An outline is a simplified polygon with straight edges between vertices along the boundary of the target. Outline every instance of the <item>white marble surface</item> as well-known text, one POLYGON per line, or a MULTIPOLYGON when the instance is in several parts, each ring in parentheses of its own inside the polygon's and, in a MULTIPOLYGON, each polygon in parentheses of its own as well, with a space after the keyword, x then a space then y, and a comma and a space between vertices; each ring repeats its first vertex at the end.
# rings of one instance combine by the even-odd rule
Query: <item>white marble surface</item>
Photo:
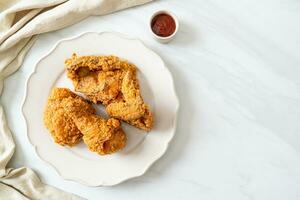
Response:
POLYGON ((163 0, 103 17, 91 17, 71 27, 55 32, 41 35, 29 53, 21 69, 5 81, 5 88, 2 99, 17 146, 16 152, 10 166, 17 167, 26 165, 37 171, 43 181, 62 189, 75 193, 89 199, 154 199, 199 199, 212 200, 219 199, 242 200, 300 200, 300 17, 300 2, 296 0, 226 0, 192 0, 188 1, 176 0, 163 0), (98 188, 89 188, 73 182, 63 180, 56 172, 37 157, 25 134, 25 125, 21 116, 20 107, 24 92, 25 80, 32 71, 35 63, 43 55, 60 39, 76 35, 86 31, 105 31, 107 30, 116 31, 139 37, 151 48, 161 55, 174 75, 177 90, 181 103, 177 133, 166 155, 160 160, 143 176, 114 187, 98 188), (181 24, 181 28, 177 38, 168 45, 159 44, 152 39, 147 27, 148 19, 153 12, 160 9, 168 9, 178 15, 181 24))

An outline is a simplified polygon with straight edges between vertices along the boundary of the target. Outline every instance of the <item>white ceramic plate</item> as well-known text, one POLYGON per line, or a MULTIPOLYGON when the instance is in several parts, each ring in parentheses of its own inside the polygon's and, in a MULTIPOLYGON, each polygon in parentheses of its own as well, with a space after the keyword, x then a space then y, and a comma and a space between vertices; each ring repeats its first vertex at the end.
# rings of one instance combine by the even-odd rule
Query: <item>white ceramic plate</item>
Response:
MULTIPOLYGON (((142 175, 150 166, 164 154, 170 141, 173 137, 176 126, 176 118, 179 102, 174 89, 173 80, 169 71, 165 66, 161 58, 155 53, 146 47, 140 40, 132 39, 118 33, 105 32, 101 33, 86 33, 76 37, 60 41, 49 53, 38 61, 34 72, 29 78, 27 84, 27 88, 22 109, 27 126, 27 134, 30 142, 34 146, 39 157, 46 162, 53 166, 64 179, 73 180, 88 186, 108 186, 117 184, 128 179, 142 175), (73 148, 63 147, 53 142, 53 140, 43 123, 43 112, 49 93, 54 86, 73 88, 71 81, 67 79, 64 67, 64 60, 69 57, 75 51, 79 56, 86 55, 115 55, 128 60, 137 66, 139 70, 138 74, 141 86, 142 95, 145 101, 150 105, 155 117, 155 124, 153 130, 147 133, 124 123, 122 125, 128 137, 128 142, 125 149, 112 155, 102 156, 89 151, 83 142, 73 148)), ((99 115, 105 116, 102 106, 96 106, 99 115)))

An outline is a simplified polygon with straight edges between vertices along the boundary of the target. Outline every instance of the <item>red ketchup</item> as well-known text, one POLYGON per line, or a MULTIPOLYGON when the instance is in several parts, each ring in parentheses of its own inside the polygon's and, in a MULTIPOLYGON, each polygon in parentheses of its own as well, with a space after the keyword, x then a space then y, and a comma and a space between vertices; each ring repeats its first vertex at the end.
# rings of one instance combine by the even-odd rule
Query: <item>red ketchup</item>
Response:
POLYGON ((171 35, 175 32, 176 26, 175 21, 172 16, 168 15, 169 14, 161 13, 163 14, 159 14, 152 19, 151 26, 153 32, 157 35, 163 37, 167 37, 171 35))

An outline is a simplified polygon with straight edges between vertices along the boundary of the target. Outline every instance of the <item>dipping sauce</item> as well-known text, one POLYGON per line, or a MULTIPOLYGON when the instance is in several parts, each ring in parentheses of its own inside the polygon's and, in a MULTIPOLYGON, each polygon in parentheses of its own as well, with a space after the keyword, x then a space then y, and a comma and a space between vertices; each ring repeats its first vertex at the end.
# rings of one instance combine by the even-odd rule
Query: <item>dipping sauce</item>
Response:
POLYGON ((157 35, 163 37, 167 37, 171 35, 175 32, 176 26, 175 21, 172 16, 168 15, 169 14, 161 13, 163 14, 159 14, 152 19, 151 24, 152 31, 157 35))

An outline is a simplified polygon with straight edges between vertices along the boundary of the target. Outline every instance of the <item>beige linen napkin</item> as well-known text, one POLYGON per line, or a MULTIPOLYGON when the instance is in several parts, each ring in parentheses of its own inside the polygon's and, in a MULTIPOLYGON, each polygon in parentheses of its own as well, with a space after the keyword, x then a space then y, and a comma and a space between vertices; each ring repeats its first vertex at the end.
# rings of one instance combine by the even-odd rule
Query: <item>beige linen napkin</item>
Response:
MULTIPOLYGON (((27 52, 34 43, 35 35, 51 31, 60 29, 75 23, 91 15, 104 15, 119 10, 149 2, 150 0, 22 0, 1 0, 0 5, 0 96, 3 88, 3 80, 14 72, 20 67, 27 52)), ((0 104, 0 199, 12 199, 17 200, 22 199, 51 199, 55 200, 60 199, 83 199, 79 197, 62 191, 53 187, 43 184, 34 172, 28 168, 24 167, 17 169, 10 169, 6 168, 7 164, 13 155, 15 146, 12 136, 7 124, 2 106, 0 104)))

